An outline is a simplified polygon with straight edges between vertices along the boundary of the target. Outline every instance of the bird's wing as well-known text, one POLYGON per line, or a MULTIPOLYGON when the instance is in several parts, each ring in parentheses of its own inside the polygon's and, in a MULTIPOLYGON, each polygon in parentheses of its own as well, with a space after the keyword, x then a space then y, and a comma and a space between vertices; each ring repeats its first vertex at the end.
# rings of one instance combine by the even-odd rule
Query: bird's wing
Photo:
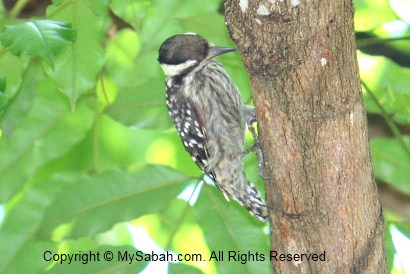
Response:
POLYGON ((205 120, 202 114, 202 110, 198 106, 198 105, 192 102, 186 101, 183 106, 179 111, 179 115, 180 121, 175 122, 176 128, 180 135, 182 141, 185 148, 190 154, 192 158, 196 163, 201 170, 206 174, 216 183, 216 178, 214 172, 211 170, 207 169, 209 157, 210 157, 209 152, 207 148, 207 144, 208 140, 207 135, 205 124, 205 120))

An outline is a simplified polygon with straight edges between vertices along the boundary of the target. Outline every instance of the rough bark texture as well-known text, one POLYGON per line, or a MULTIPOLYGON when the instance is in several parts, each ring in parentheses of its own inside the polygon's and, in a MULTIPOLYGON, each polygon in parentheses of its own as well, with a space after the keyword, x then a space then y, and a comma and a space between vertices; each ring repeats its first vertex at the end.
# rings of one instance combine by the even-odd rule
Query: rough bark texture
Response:
POLYGON ((381 205, 378 197, 370 160, 366 118, 363 104, 356 57, 353 22, 354 7, 351 1, 339 0, 281 1, 255 0, 249 1, 229 0, 226 4, 226 21, 232 38, 237 45, 249 74, 253 91, 261 142, 266 161, 265 172, 270 178, 266 183, 267 202, 270 209, 271 231, 271 250, 281 254, 326 254, 325 261, 271 261, 277 273, 387 273, 383 235, 384 224, 381 205))

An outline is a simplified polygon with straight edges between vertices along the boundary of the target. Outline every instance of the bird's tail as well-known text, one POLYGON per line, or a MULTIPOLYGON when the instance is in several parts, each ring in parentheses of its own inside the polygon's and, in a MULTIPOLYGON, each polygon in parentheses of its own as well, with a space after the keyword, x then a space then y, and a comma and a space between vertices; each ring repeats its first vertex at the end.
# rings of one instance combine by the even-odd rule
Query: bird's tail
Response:
POLYGON ((236 197, 238 202, 242 205, 255 217, 263 222, 267 223, 268 221, 268 212, 267 207, 264 201, 263 201, 259 192, 253 184, 248 181, 246 181, 246 182, 243 193, 240 197, 236 197))

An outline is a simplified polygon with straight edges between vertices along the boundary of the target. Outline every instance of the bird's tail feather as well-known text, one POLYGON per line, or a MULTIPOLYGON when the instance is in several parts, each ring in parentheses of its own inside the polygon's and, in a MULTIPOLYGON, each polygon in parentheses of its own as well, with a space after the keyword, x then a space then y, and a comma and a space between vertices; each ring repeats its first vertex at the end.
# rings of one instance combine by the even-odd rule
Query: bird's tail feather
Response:
POLYGON ((264 201, 263 201, 259 192, 253 184, 248 181, 245 185, 244 191, 242 196, 241 197, 237 197, 238 202, 242 205, 254 216, 258 219, 266 223, 268 222, 268 212, 267 207, 264 201))

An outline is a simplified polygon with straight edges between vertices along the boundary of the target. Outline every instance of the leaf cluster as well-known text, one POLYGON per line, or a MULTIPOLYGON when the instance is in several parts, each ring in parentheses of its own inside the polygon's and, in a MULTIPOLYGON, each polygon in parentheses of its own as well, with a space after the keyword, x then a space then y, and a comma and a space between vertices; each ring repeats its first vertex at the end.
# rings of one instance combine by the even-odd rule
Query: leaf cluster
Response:
MULTIPOLYGON (((235 203, 228 203, 212 185, 203 183, 202 175, 185 152, 171 124, 165 104, 163 74, 157 63, 157 50, 164 39, 175 33, 196 32, 218 45, 233 46, 226 31, 220 0, 53 0, 43 13, 23 20, 25 0, 19 0, 14 8, 9 11, 0 3, 0 255, 0 273, 34 273, 38 272, 73 273, 135 273, 144 269, 148 262, 108 262, 60 264, 43 260, 43 252, 64 253, 119 251, 148 251, 139 243, 142 228, 161 249, 181 253, 200 253, 208 259, 212 251, 258 252, 268 254, 269 243, 266 228, 235 203)), ((356 0, 355 4, 358 53, 365 105, 369 114, 383 117, 391 132, 387 137, 371 137, 371 151, 376 178, 406 196, 410 196, 410 141, 408 128, 410 123, 409 8, 403 8, 407 1, 382 1, 356 0)), ((249 262, 229 262, 225 261, 204 261, 169 264, 170 273, 272 273, 269 261, 249 262)), ((237 84, 246 102, 251 102, 249 83, 238 53, 219 58, 237 84)), ((386 209, 387 223, 409 237, 410 223, 402 216, 386 209)), ((255 158, 251 156, 245 159, 245 169, 250 180, 262 186, 257 174, 255 158)), ((391 269, 396 250, 390 234, 386 229, 387 250, 391 269)))
POLYGON ((370 129, 370 141, 372 161, 375 175, 381 189, 383 184, 396 191, 407 204, 401 204, 398 196, 396 205, 384 207, 386 225, 386 242, 389 268, 400 273, 399 269, 393 269, 393 257, 398 254, 402 261, 406 255, 399 252, 390 235, 391 229, 398 231, 410 238, 410 226, 408 210, 410 206, 410 91, 410 6, 408 1, 379 1, 357 0, 355 4, 356 11, 355 23, 357 38, 358 58, 365 105, 368 113, 370 129), (381 121, 374 117, 381 117, 384 123, 371 121, 381 121), (401 210, 402 206, 407 209, 401 210))
MULTIPOLYGON (((198 253, 204 255, 204 260, 169 264, 171 273, 187 272, 208 273, 223 272, 227 269, 243 273, 267 273, 271 272, 269 261, 248 264, 208 261, 211 251, 268 252, 268 236, 262 224, 255 220, 239 205, 227 202, 212 184, 202 184, 203 176, 183 149, 176 133, 172 128, 165 104, 164 77, 157 61, 157 51, 162 41, 172 34, 191 31, 199 33, 217 44, 232 46, 225 29, 223 15, 218 13, 221 1, 129 0, 55 0, 34 18, 22 19, 25 1, 21 1, 10 12, 1 6, 0 29, 0 253, 0 273, 35 273, 39 272, 66 273, 137 273, 145 268, 149 262, 106 261, 83 263, 61 264, 43 259, 44 252, 66 254, 109 251, 150 252, 154 247, 139 243, 142 236, 138 231, 145 230, 161 249, 179 253, 198 253), (193 197, 193 191, 200 192, 198 200, 193 197)), ((247 101, 250 97, 249 84, 238 54, 221 58, 240 86, 247 101)), ((256 170, 249 174, 257 179, 256 170)))

